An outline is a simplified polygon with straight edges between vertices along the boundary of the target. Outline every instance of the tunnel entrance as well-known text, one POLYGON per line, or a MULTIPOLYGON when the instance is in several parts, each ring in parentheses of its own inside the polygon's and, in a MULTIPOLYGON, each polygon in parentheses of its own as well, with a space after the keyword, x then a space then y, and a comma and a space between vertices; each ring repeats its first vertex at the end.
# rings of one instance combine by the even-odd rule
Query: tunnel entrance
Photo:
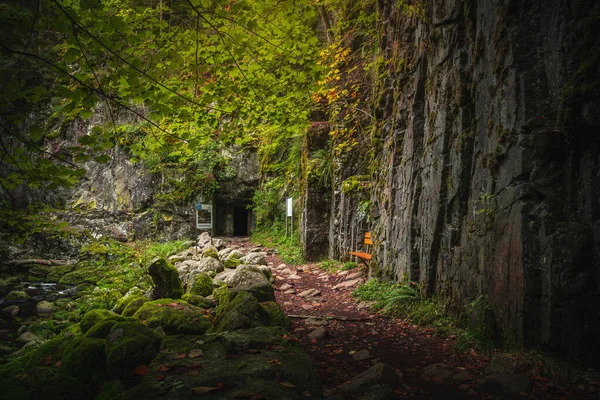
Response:
POLYGON ((248 211, 245 206, 234 206, 233 225, 233 236, 248 236, 248 211))

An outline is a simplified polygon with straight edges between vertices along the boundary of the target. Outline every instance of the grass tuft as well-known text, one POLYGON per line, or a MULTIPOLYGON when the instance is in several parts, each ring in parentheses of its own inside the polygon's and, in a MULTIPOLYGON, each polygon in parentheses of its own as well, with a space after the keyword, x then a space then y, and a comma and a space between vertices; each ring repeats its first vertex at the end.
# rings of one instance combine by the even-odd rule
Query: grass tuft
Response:
POLYGON ((251 240, 254 243, 260 244, 266 247, 276 248, 279 256, 284 263, 291 265, 299 265, 305 263, 306 261, 303 255, 302 247, 299 239, 295 232, 290 238, 289 232, 286 236, 285 225, 281 222, 274 222, 271 226, 265 227, 261 227, 252 233, 251 240))

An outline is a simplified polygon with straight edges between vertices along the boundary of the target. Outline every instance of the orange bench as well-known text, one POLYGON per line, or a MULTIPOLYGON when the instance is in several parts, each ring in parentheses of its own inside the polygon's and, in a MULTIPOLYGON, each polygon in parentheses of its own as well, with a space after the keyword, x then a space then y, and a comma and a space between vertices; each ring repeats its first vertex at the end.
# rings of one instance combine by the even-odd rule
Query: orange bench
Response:
MULTIPOLYGON (((371 260, 372 256, 372 255, 366 252, 349 252, 349 254, 355 256, 359 258, 366 264, 366 261, 371 260)), ((373 245, 373 241, 372 241, 370 232, 366 232, 364 237, 364 241, 363 242, 365 246, 365 250, 368 251, 369 247, 373 245)))

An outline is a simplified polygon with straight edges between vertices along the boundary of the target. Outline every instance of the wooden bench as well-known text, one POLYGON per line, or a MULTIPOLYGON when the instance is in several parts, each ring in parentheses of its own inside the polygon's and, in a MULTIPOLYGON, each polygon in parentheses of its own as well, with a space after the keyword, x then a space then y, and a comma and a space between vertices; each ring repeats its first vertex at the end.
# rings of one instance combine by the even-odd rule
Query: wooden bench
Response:
MULTIPOLYGON (((367 261, 371 260, 372 256, 372 255, 366 252, 349 252, 349 254, 361 259, 365 264, 365 266, 367 261)), ((370 232, 366 232, 364 238, 365 251, 368 251, 369 247, 373 245, 373 241, 372 241, 370 232)))

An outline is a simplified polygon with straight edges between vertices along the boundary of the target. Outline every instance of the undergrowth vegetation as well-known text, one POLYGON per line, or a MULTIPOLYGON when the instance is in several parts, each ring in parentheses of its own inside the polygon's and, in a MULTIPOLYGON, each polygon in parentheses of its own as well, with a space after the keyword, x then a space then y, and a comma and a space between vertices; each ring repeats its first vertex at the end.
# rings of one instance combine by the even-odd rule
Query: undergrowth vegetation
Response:
POLYGON ((47 339, 53 336, 73 323, 79 322, 86 313, 93 309, 112 309, 120 298, 133 287, 137 286, 144 290, 149 288, 152 284, 151 279, 147 272, 148 266, 155 257, 167 257, 188 247, 189 243, 183 240, 162 243, 149 241, 142 241, 124 244, 113 240, 102 239, 93 242, 82 247, 80 251, 80 260, 75 269, 61 277, 59 283, 68 286, 76 286, 76 290, 72 298, 57 299, 54 303, 53 319, 34 323, 30 330, 41 338, 47 339))
POLYGON ((421 326, 434 328, 437 335, 445 336, 456 336, 456 345, 459 349, 476 348, 485 351, 491 351, 494 346, 483 326, 472 328, 467 328, 465 318, 478 303, 468 305, 463 315, 453 316, 448 314, 441 303, 436 298, 423 296, 418 286, 414 283, 404 284, 381 282, 375 279, 371 279, 352 293, 357 300, 372 302, 371 309, 385 315, 403 318, 410 322, 421 326))
POLYGON ((281 221, 277 221, 270 225, 263 225, 253 232, 251 236, 251 241, 264 246, 276 248, 279 256, 284 263, 292 265, 299 265, 306 262, 303 255, 302 248, 297 232, 286 233, 285 223, 281 221))

